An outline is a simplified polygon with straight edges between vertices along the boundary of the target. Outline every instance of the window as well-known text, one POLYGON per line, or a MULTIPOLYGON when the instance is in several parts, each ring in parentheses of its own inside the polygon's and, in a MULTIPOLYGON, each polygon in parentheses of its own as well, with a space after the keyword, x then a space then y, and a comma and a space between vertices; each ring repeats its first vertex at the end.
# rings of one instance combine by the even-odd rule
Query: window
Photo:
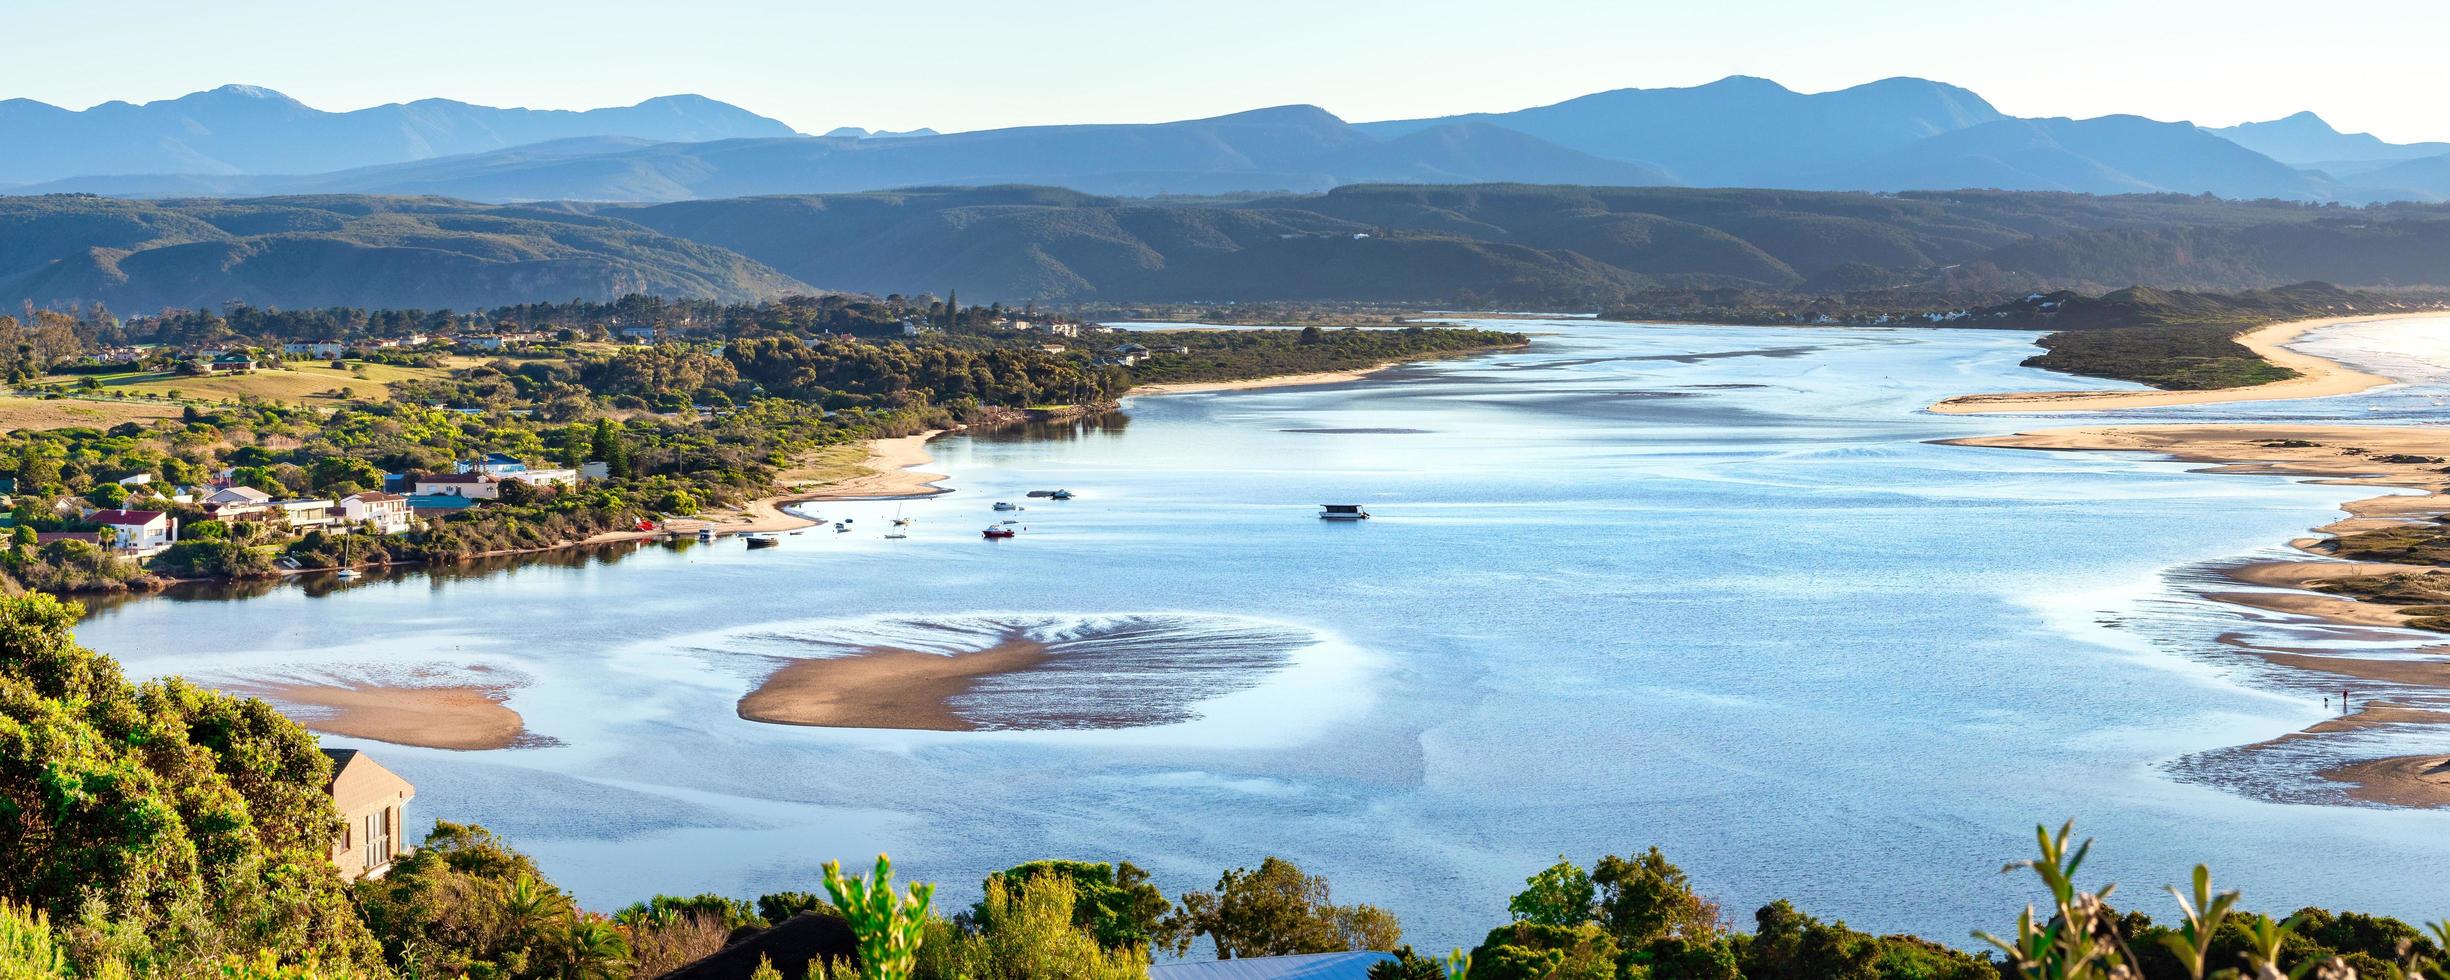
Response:
POLYGON ((366 815, 363 819, 365 832, 364 867, 368 872, 389 865, 392 855, 390 829, 390 807, 366 815))

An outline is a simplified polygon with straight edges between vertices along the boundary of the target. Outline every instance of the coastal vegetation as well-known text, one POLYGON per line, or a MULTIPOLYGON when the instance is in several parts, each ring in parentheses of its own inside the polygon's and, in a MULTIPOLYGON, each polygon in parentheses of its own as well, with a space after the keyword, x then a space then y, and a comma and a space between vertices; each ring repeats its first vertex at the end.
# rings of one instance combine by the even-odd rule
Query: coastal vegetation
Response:
POLYGON ((402 310, 182 310, 126 322, 101 309, 0 318, 0 337, 21 336, 16 373, 43 405, 118 404, 129 385, 162 386, 140 402, 160 408, 106 425, 18 424, 0 438, 0 475, 11 479, 8 541, 0 547, 0 585, 54 592, 112 590, 174 578, 243 578, 344 565, 437 562, 568 546, 666 519, 733 507, 848 469, 843 457, 862 441, 1026 417, 1029 412, 1107 404, 1146 380, 1232 379, 1335 370, 1519 344, 1520 335, 1463 329, 1193 331, 1124 337, 1033 312, 924 299, 822 296, 743 304, 676 303, 646 297, 500 308, 478 317, 402 310), (276 500, 326 500, 364 492, 412 489, 428 476, 452 474, 491 454, 572 474, 551 481, 497 480, 481 502, 420 515, 404 528, 353 521, 296 526, 260 509, 235 517, 204 498, 242 487, 276 500), (101 510, 159 512, 178 524, 177 543, 156 554, 127 554, 92 517, 101 510), (264 397, 211 387, 267 378, 307 391, 352 378, 332 395, 264 397), (198 349, 264 366, 244 374, 189 375, 198 349))
POLYGON ((1869 934, 1776 900, 1757 909, 1742 930, 1657 848, 1532 873, 1476 946, 1438 958, 1413 951, 1392 911, 1333 902, 1328 882, 1274 856, 1170 900, 1131 863, 1036 861, 989 875, 970 909, 946 916, 926 884, 897 889, 883 857, 869 876, 847 877, 829 864, 818 893, 788 890, 755 897, 653 895, 611 915, 585 910, 509 842, 479 827, 440 822, 384 876, 347 884, 329 857, 343 825, 323 789, 332 769, 310 734, 260 701, 225 696, 172 679, 130 683, 111 659, 75 644, 73 604, 37 594, 0 600, 0 814, 15 832, 0 836, 0 977, 647 978, 788 922, 833 919, 847 940, 791 974, 893 980, 1125 980, 1144 976, 1155 951, 1226 958, 1365 949, 1396 954, 1370 971, 1373 980, 2200 980, 2262 976, 2442 980, 2450 922, 2421 928, 2385 917, 2307 907, 2281 920, 2245 911, 2236 892, 2216 892, 2200 867, 2167 924, 2076 883, 2088 849, 2066 830, 2038 833, 2042 910, 2016 918, 1987 954, 1926 937, 1869 934))

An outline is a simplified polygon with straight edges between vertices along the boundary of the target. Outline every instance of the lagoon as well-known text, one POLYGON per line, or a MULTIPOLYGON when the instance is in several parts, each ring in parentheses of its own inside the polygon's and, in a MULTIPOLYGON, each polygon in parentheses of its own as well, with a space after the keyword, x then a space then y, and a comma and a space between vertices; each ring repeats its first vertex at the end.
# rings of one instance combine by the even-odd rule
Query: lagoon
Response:
MULTIPOLYGON (((2313 626, 2194 597, 2210 566, 2277 550, 2363 492, 2269 477, 2207 476, 2151 458, 1945 447, 1930 440, 2033 428, 2038 420, 1922 413, 1940 397, 1975 390, 2121 387, 2021 369, 2031 333, 1627 324, 1504 320, 1538 336, 1524 351, 1405 367, 1356 384, 1131 399, 1121 414, 1059 427, 942 438, 931 445, 952 494, 920 501, 816 504, 861 530, 785 537, 783 547, 642 546, 477 575, 405 574, 274 587, 239 601, 180 595, 103 604, 79 635, 142 673, 234 682, 354 680, 507 683, 532 741, 506 750, 455 752, 358 742, 419 787, 411 818, 477 821, 503 834, 596 909, 664 893, 810 889, 822 861, 882 852, 962 905, 986 872, 1038 857, 1135 860, 1172 893, 1275 854, 1331 879, 1338 898, 1392 908, 1424 949, 1473 944, 1527 875, 1551 862, 1659 845, 1740 923, 1775 897, 1862 928, 1962 941, 1973 928, 2004 930, 2031 894, 2001 863, 2028 855, 2033 824, 2071 819, 2102 840, 2089 867, 2157 916, 2171 911, 2148 895, 2202 861, 2261 910, 2320 904, 2431 919, 2450 912, 2450 892, 2416 869, 2450 858, 2450 814, 2351 806, 2307 768, 2247 765, 2220 750, 2293 731, 2323 716, 2322 682, 2277 671, 2218 642, 2227 633, 2332 643, 2313 626), (1109 651, 1109 659, 986 692, 981 731, 845 730, 743 721, 735 703, 779 664, 867 645, 952 653, 1014 634, 1109 651), (1362 502, 1374 520, 1336 525, 1314 518, 1320 502, 1362 502), (980 527, 1007 516, 1027 525, 1014 541, 982 541, 980 527), (918 518, 907 541, 880 537, 895 512, 918 518), (1128 703, 1131 727, 1105 727, 1096 706, 1128 703), (1069 503, 1024 500, 1048 486, 1077 491, 1069 503), (1112 635, 1162 638, 1114 653, 1112 635)), ((2151 418, 2440 418, 2442 367, 2350 327, 2309 339, 2306 349, 2428 376, 2425 382, 2353 399, 2175 410, 2151 418)))

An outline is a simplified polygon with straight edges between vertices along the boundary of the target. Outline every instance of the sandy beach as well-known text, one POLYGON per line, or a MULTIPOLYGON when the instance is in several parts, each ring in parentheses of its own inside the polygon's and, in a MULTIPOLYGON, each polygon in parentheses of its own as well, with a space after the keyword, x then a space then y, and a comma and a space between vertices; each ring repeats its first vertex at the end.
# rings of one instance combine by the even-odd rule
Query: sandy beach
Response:
POLYGON ((2147 390, 2111 392, 2087 391, 2021 392, 1957 395, 1930 406, 1930 411, 1946 414, 2011 413, 2093 411, 2322 397, 2355 393, 2392 383, 2391 379, 2356 370, 2330 360, 2291 350, 2283 346, 2313 331, 2348 324, 2423 317, 2441 318, 2444 312, 2428 312, 2310 319, 2269 325, 2239 335, 2239 342, 2265 359, 2298 372, 2298 377, 2251 387, 2192 391, 2147 390))
MULTIPOLYGON (((653 531, 614 531, 592 536, 581 544, 592 545, 659 539, 674 535, 694 535, 702 528, 712 528, 718 536, 789 531, 814 526, 817 522, 785 510, 789 505, 821 500, 868 499, 929 496, 949 492, 934 485, 947 476, 915 469, 933 461, 924 443, 950 430, 937 429, 900 437, 870 440, 865 445, 867 454, 854 475, 817 486, 759 498, 735 508, 708 511, 698 517, 674 519, 653 531)), ((777 482, 791 484, 793 474, 785 473, 777 482)))
POLYGON ((467 751, 507 748, 530 740, 521 716, 503 703, 508 689, 478 685, 419 686, 276 681, 219 685, 231 693, 263 698, 312 731, 411 746, 467 751))
POLYGON ((976 724, 954 712, 949 701, 969 691, 983 678, 1032 670, 1051 656, 1044 644, 1009 635, 995 645, 976 651, 949 655, 879 647, 846 657, 795 661, 779 669, 738 702, 738 716, 751 721, 802 726, 957 731, 976 730, 976 724))

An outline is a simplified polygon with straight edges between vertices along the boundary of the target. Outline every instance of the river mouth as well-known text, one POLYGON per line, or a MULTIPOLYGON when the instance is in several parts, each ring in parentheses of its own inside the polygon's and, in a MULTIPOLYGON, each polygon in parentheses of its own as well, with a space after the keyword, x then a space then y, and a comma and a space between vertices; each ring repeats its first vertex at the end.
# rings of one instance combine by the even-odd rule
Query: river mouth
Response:
POLYGON ((1322 638, 1300 627, 1229 615, 1154 613, 1114 615, 1004 614, 805 621, 731 632, 699 644, 708 653, 765 660, 772 668, 736 705, 740 718, 762 723, 811 727, 937 731, 1039 731, 1139 728, 1197 720, 1202 703, 1256 687, 1278 673, 1322 638))

